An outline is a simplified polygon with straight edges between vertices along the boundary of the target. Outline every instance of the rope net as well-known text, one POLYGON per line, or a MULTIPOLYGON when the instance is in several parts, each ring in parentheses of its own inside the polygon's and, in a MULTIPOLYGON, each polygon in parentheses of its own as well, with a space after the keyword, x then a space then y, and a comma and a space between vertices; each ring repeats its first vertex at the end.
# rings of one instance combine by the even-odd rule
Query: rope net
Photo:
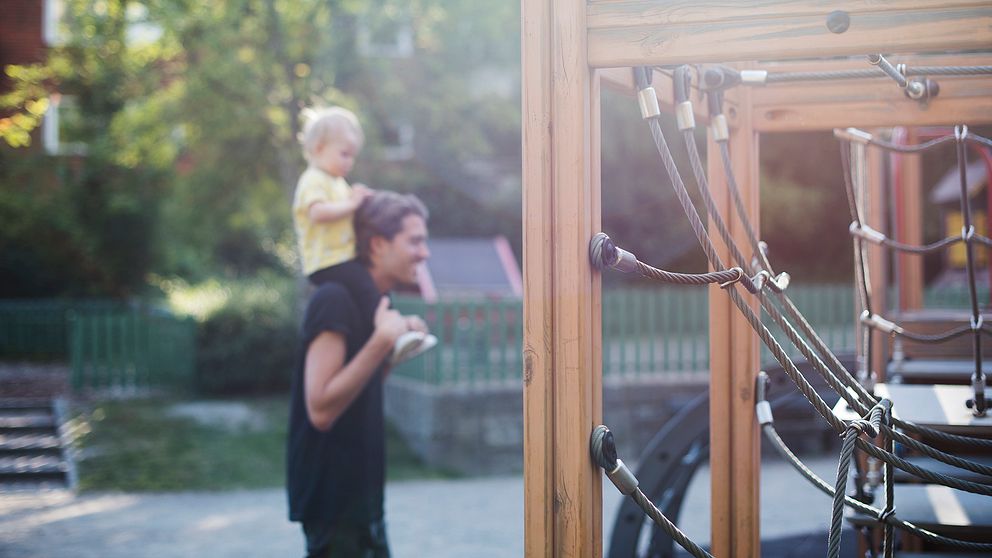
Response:
MULTIPOLYGON (((719 271, 703 274, 683 274, 652 268, 613 243, 603 232, 596 235, 590 245, 590 260, 599 270, 609 267, 665 282, 688 285, 719 283, 805 399, 844 441, 838 467, 837 481, 833 489, 810 472, 778 437, 759 380, 757 412, 765 434, 780 453, 813 484, 833 497, 827 556, 833 558, 840 554, 840 526, 845 504, 870 517, 883 527, 882 547, 884 556, 893 555, 893 527, 930 541, 961 549, 992 551, 992 544, 978 543, 938 535, 895 516, 893 474, 895 467, 927 482, 992 497, 992 480, 975 481, 921 467, 894 454, 895 443, 957 468, 992 478, 992 467, 942 450, 947 446, 992 449, 992 440, 948 433, 893 417, 891 401, 877 398, 870 390, 873 380, 871 365, 874 350, 871 331, 882 331, 890 335, 922 343, 940 343, 971 334, 975 367, 971 380, 974 396, 968 403, 976 416, 984 416, 987 408, 980 339, 983 334, 992 334, 979 313, 975 280, 975 245, 990 246, 990 240, 974 232, 965 176, 965 144, 992 146, 992 141, 970 133, 965 126, 956 127, 954 134, 914 146, 895 145, 855 129, 838 132, 846 193, 852 220, 850 231, 854 245, 855 280, 862 313, 858 323, 863 349, 855 372, 848 370, 825 344, 788 296, 789 274, 775 273, 767 255, 767 245, 759 239, 749 219, 731 163, 720 89, 709 87, 709 111, 733 206, 745 232, 752 255, 748 260, 734 239, 711 194, 704 167, 695 142, 690 94, 692 74, 688 65, 672 71, 678 124, 706 216, 729 252, 731 268, 721 259, 705 224, 690 197, 659 124, 660 111, 650 101, 657 98, 650 84, 651 69, 633 69, 642 111, 676 195, 711 268, 719 271), (902 244, 867 226, 864 217, 868 201, 866 179, 866 151, 869 145, 890 151, 916 153, 956 141, 961 188, 962 233, 925 246, 902 244), (964 243, 971 305, 971 324, 935 334, 908 331, 875 312, 867 250, 869 242, 905 253, 922 254, 964 243), (761 309, 859 418, 845 421, 824 401, 736 288, 739 283, 749 295, 756 296, 761 309), (846 495, 847 476, 856 449, 883 463, 884 509, 875 508, 846 495)), ((637 481, 617 457, 608 428, 600 427, 592 434, 592 456, 623 493, 631 496, 655 523, 693 556, 710 556, 688 538, 637 489, 637 481)), ((876 75, 888 63, 880 56, 875 70, 876 75)), ((858 464, 856 479, 865 476, 858 464)))

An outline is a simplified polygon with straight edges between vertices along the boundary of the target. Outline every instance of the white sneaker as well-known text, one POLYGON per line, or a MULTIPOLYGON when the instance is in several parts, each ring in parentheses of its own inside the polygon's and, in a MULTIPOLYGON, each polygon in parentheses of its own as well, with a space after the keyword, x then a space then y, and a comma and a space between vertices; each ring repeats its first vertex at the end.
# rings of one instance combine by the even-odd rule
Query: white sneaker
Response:
POLYGON ((429 350, 437 345, 437 339, 434 335, 425 333, 418 331, 410 331, 403 334, 397 339, 389 362, 394 365, 407 361, 429 350))

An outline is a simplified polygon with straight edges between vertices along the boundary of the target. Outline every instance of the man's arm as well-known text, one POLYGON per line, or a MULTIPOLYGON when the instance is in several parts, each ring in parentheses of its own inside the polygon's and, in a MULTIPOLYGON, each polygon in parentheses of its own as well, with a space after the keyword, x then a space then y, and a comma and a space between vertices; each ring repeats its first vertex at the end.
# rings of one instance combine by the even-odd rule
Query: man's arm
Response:
POLYGON ((350 362, 345 363, 346 351, 346 339, 342 334, 328 331, 321 332, 310 344, 307 350, 304 373, 304 389, 308 418, 317 430, 328 430, 360 393, 377 368, 393 348, 396 338, 406 330, 406 321, 397 311, 388 309, 388 300, 384 296, 375 313, 375 330, 370 338, 350 362))

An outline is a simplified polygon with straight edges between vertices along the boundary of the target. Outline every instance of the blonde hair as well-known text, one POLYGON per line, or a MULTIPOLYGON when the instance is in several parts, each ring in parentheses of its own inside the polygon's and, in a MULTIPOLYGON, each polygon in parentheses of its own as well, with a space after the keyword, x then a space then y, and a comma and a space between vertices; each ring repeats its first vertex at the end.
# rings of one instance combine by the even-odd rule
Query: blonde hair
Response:
POLYGON ((349 110, 342 107, 334 107, 315 109, 311 108, 303 110, 304 123, 303 128, 299 136, 299 140, 303 148, 304 157, 309 160, 312 155, 323 145, 328 142, 340 139, 347 133, 353 134, 358 143, 359 148, 364 142, 364 134, 359 121, 355 114, 349 110))

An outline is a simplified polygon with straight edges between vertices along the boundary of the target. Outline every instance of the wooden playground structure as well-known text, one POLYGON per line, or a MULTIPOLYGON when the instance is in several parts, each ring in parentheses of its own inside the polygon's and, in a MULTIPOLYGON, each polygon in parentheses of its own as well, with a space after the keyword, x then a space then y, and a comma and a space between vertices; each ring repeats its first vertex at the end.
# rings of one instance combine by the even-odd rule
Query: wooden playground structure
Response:
MULTIPOLYGON (((523 100, 525 547, 527 557, 580 557, 602 555, 601 473, 589 455, 589 435, 602 418, 600 274, 589 265, 589 241, 600 229, 600 93, 603 86, 636 93, 630 67, 687 64, 724 64, 736 69, 787 72, 842 70, 870 68, 865 55, 882 52, 894 62, 911 66, 971 66, 992 64, 992 3, 979 1, 890 0, 821 2, 789 0, 748 3, 629 0, 538 0, 522 2, 523 100)), ((805 82, 764 87, 739 87, 726 91, 726 112, 734 171, 753 224, 759 223, 759 134, 852 127, 869 128, 992 123, 992 76, 939 77, 940 94, 924 103, 910 99, 889 79, 805 82)), ((760 440, 754 409, 759 352, 758 339, 722 290, 710 287, 711 552, 718 557, 760 556, 759 502, 760 440)), ((903 213, 907 221, 899 241, 920 244, 922 187, 919 157, 902 157, 903 213)), ((901 308, 919 308, 924 276, 919 258, 899 255, 901 308)), ((733 214, 717 149, 709 149, 708 174, 723 215, 733 214)), ((869 151, 869 191, 878 196, 882 179, 882 155, 869 151)), ((655 72, 654 87, 663 110, 672 111, 671 87, 665 75, 655 72)), ((885 289, 883 257, 873 257, 872 285, 877 294, 885 289)), ((739 221, 727 218, 732 235, 746 246, 739 221)), ((875 353, 871 368, 884 375, 884 355, 875 353)), ((706 103, 696 104, 696 119, 707 122, 706 103)), ((881 214, 867 215, 868 222, 881 222, 881 214)))

